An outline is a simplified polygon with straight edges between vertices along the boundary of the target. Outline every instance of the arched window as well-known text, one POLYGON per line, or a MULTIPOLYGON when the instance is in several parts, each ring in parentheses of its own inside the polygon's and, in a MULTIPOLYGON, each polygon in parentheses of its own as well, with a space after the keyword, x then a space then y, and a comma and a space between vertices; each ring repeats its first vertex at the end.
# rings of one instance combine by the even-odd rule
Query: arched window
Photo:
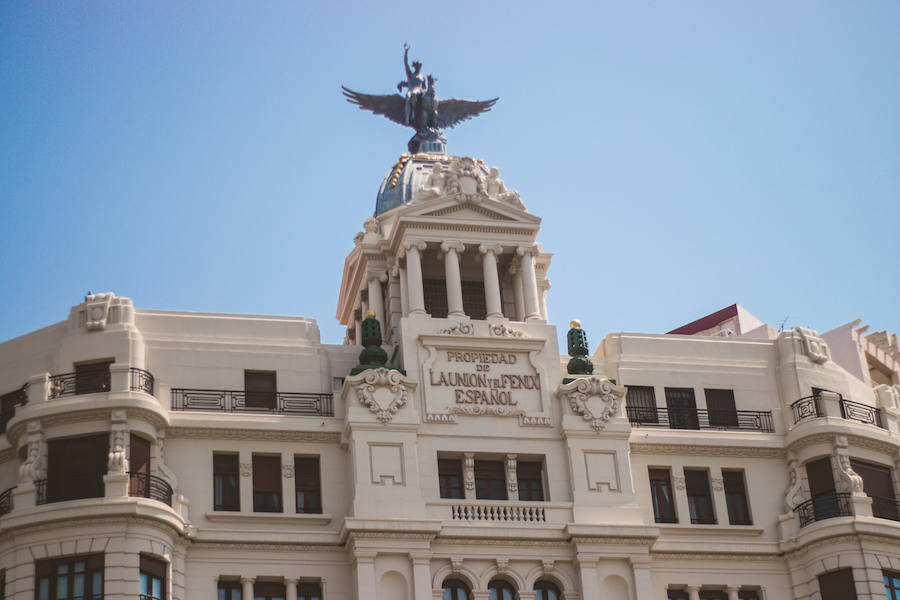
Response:
POLYGON ((471 600, 471 595, 468 586, 463 582, 457 579, 449 579, 444 581, 442 586, 443 590, 443 595, 442 600, 471 600))
POLYGON ((490 593, 489 600, 516 600, 516 594, 515 590, 511 584, 502 580, 492 580, 488 587, 490 593))
POLYGON ((535 590, 534 600, 560 600, 561 594, 557 585, 549 581, 539 581, 534 584, 534 592, 535 590))

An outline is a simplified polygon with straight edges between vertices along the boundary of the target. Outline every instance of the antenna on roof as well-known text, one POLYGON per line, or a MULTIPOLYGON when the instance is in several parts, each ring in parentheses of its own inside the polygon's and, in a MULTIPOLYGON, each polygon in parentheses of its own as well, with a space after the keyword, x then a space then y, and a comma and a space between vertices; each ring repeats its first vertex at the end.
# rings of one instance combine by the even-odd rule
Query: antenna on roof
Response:
POLYGON ((778 329, 778 331, 779 333, 783 331, 786 324, 789 318, 789 316, 786 316, 781 323, 778 329))

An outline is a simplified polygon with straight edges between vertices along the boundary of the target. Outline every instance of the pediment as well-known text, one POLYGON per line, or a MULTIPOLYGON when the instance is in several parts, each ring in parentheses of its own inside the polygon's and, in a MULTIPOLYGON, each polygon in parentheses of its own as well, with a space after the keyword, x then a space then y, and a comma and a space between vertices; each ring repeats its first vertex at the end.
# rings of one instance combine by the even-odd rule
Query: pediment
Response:
POLYGON ((467 221, 484 221, 531 224, 538 224, 540 219, 522 210, 503 202, 487 199, 477 202, 459 201, 455 199, 436 198, 407 205, 399 216, 400 218, 415 217, 437 218, 441 219, 467 221))

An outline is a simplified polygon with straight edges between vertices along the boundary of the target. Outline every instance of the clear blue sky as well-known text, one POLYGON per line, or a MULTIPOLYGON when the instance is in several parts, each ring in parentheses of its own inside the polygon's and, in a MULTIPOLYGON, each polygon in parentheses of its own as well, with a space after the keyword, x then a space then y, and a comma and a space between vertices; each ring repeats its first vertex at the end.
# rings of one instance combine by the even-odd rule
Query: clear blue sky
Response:
POLYGON ((410 131, 348 105, 340 94, 341 83, 368 93, 389 93, 402 77, 402 44, 408 41, 445 98, 502 98, 493 111, 448 133, 450 153, 484 158, 544 221, 540 240, 553 256, 549 314, 560 327, 580 316, 594 346, 608 331, 667 331, 736 301, 777 328, 781 321, 826 330, 860 317, 875 330, 900 330, 900 2, 656 2, 652 3, 312 2, 5 2, 0 5, 0 341, 65 319, 87 290, 129 296, 139 308, 300 315, 317 318, 325 342, 339 343, 343 332, 334 317, 343 260, 373 206, 378 184, 406 146, 410 131))

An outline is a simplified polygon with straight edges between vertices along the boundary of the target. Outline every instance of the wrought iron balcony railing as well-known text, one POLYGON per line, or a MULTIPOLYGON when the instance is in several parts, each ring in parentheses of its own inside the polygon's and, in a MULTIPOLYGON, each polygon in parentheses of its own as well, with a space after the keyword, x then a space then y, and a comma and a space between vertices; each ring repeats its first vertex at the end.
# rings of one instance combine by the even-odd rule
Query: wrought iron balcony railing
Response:
POLYGON ((803 527, 811 523, 831 518, 854 515, 852 508, 851 497, 851 493, 829 493, 817 497, 802 503, 793 509, 798 514, 800 521, 800 526, 803 527))
POLYGON ((884 428, 881 409, 843 399, 841 399, 840 404, 842 417, 847 420, 857 421, 862 423, 876 426, 880 428, 884 428))
POLYGON ((3 492, 0 496, 0 516, 4 515, 10 512, 13 508, 13 503, 12 492, 16 486, 13 486, 3 492))
POLYGON ((14 415, 17 406, 23 406, 27 404, 27 384, 18 389, 0 396, 0 433, 5 432, 8 423, 14 415))
POLYGON ((261 414, 279 414, 309 416, 334 416, 332 394, 277 392, 248 392, 237 390, 172 389, 172 410, 256 413, 261 414))
POLYGON ((451 520, 490 522, 546 523, 545 507, 538 506, 507 504, 453 504, 451 508, 451 520))
POLYGON ((793 423, 796 424, 807 419, 815 418, 823 416, 820 406, 820 397, 817 393, 813 395, 804 397, 794 402, 791 407, 793 418, 793 423))
POLYGON ((873 516, 877 518, 887 519, 896 521, 900 521, 900 500, 893 498, 875 496, 871 496, 872 500, 872 508, 873 516))
POLYGON ((170 484, 160 477, 145 473, 135 472, 129 472, 129 496, 134 497, 141 497, 153 499, 164 503, 170 506, 172 505, 173 490, 170 484))
MULTIPOLYGON (((105 392, 110 391, 111 379, 108 364, 104 363, 101 367, 75 372, 50 376, 50 398, 52 399, 68 396, 105 392)), ((152 395, 154 388, 154 377, 147 371, 132 367, 129 371, 129 390, 134 391, 140 391, 152 395)))
POLYGON ((626 406, 626 413, 632 426, 680 429, 741 430, 767 432, 774 432, 774 423, 771 411, 730 411, 657 407, 632 407, 626 406))
POLYGON ((48 503, 47 490, 47 479, 43 479, 41 480, 34 480, 35 492, 35 505, 41 505, 48 503))

